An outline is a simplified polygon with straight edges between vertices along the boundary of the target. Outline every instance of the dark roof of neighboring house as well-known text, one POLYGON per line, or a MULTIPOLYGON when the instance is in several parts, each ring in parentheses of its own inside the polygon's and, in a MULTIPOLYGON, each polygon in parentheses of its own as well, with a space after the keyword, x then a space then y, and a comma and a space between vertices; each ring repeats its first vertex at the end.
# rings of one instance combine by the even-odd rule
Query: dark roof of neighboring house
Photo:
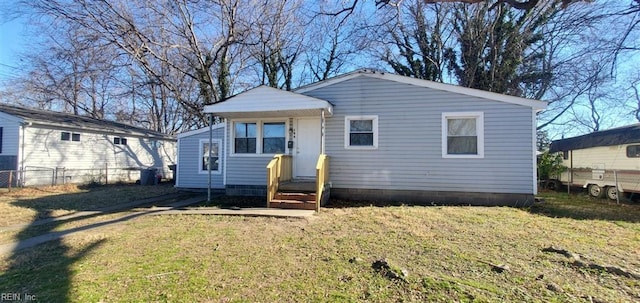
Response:
POLYGON ((605 146, 634 143, 640 143, 640 123, 630 125, 596 132, 580 136, 553 141, 550 147, 550 152, 566 151, 570 150, 583 149, 592 147, 605 146))
POLYGON ((150 130, 118 122, 98 119, 90 117, 50 111, 22 107, 4 104, 0 104, 0 111, 28 122, 38 125, 45 125, 70 128, 122 134, 126 134, 163 139, 176 139, 173 136, 150 130))

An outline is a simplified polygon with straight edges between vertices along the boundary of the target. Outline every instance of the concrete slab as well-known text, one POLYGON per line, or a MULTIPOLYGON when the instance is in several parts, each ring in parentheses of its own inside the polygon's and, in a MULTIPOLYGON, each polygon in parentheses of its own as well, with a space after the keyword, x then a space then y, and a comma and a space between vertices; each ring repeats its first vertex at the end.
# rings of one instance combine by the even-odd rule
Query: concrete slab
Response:
POLYGON ((173 209, 151 213, 150 215, 216 215, 239 216, 266 217, 291 218, 304 218, 314 216, 315 210, 289 209, 263 208, 246 208, 234 209, 212 208, 194 208, 192 209, 173 209))

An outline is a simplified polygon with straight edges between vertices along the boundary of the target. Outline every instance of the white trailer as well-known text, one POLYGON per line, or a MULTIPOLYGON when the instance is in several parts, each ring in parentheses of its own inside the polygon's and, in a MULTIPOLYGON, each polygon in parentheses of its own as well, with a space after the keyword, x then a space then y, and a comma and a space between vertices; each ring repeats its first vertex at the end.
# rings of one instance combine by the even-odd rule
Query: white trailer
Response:
POLYGON ((627 126, 601 131, 581 136, 554 141, 551 145, 550 152, 563 152, 563 165, 568 168, 560 176, 558 181, 567 186, 580 186, 587 189, 590 195, 596 197, 606 196, 611 199, 617 199, 618 193, 640 193, 640 123, 627 126))

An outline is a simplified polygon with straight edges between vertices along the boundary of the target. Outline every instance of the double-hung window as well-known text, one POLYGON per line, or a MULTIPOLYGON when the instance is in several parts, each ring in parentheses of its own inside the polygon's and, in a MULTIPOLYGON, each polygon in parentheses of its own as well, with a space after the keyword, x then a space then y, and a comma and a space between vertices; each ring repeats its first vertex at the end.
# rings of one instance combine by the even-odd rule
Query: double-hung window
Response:
POLYGON ((212 140, 210 145, 208 139, 201 139, 200 142, 200 154, 199 173, 208 173, 210 163, 211 167, 211 171, 215 173, 220 173, 221 147, 221 140, 217 139, 212 140), (209 158, 210 153, 211 151, 211 157, 209 161, 209 158))
POLYGON ((256 153, 256 147, 257 123, 248 123, 236 122, 234 129, 235 133, 234 152, 237 153, 243 153, 245 154, 256 153))
POLYGON ((285 153, 285 122, 266 122, 262 124, 262 152, 266 154, 277 153, 285 153))
POLYGON ((347 116, 345 119, 345 149, 376 149, 378 145, 378 116, 347 116))
POLYGON ((443 158, 484 158, 484 121, 482 112, 452 112, 452 113, 442 113, 442 154, 443 158))

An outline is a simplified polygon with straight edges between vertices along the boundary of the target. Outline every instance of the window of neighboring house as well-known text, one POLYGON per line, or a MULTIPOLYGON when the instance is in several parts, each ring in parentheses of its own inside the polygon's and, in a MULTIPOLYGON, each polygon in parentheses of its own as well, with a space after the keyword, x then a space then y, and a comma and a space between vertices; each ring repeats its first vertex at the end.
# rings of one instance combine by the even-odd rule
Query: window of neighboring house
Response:
POLYGON ((627 157, 632 158, 640 158, 640 145, 629 145, 628 147, 627 145, 626 151, 627 157))
POLYGON ((199 173, 208 173, 208 166, 211 162, 211 171, 213 172, 220 173, 221 145, 221 140, 217 139, 212 140, 211 144, 212 148, 209 148, 209 139, 200 140, 200 156, 199 173), (209 161, 209 151, 211 151, 211 161, 209 161))
POLYGON ((115 145, 127 145, 127 139, 125 138, 118 137, 114 137, 114 139, 113 141, 115 145))
POLYGON ((562 151, 563 156, 563 160, 568 160, 569 158, 569 151, 562 151))
POLYGON ((484 128, 483 113, 479 112, 462 112, 458 113, 442 113, 442 156, 445 158, 484 158, 484 128))
POLYGON ((62 132, 61 135, 61 140, 64 141, 69 141, 71 137, 71 133, 67 132, 62 132))
POLYGON ((345 148, 350 149, 376 149, 378 145, 378 116, 347 116, 345 119, 345 148))
POLYGON ((245 153, 243 154, 256 153, 257 151, 256 147, 257 123, 248 123, 236 122, 234 126, 234 152, 237 153, 245 153))
POLYGON ((80 141, 80 134, 76 133, 72 133, 72 141, 80 141))
POLYGON ((262 124, 262 153, 285 153, 285 122, 269 122, 262 124))

